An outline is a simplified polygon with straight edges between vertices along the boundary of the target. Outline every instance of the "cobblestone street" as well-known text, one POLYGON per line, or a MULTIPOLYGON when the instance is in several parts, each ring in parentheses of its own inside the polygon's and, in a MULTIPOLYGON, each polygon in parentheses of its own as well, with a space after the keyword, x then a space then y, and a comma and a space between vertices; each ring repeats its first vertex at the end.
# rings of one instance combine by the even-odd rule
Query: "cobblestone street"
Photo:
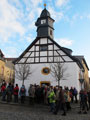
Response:
POLYGON ((61 116, 62 111, 61 113, 60 111, 57 115, 53 115, 53 114, 49 112, 49 108, 48 106, 40 105, 36 105, 32 106, 28 105, 24 105, 12 104, 0 103, 0 120, 90 120, 90 112, 89 110, 88 114, 78 114, 79 109, 75 104, 71 111, 70 110, 67 114, 67 116, 61 116))

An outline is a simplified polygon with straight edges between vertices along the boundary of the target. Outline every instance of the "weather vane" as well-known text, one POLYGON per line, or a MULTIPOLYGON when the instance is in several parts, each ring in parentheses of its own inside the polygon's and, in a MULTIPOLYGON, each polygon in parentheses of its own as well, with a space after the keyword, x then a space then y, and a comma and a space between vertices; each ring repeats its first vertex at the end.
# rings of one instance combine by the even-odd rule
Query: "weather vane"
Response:
POLYGON ((44 8, 46 8, 46 3, 44 3, 44 8))
POLYGON ((46 8, 46 2, 44 0, 44 8, 46 8))

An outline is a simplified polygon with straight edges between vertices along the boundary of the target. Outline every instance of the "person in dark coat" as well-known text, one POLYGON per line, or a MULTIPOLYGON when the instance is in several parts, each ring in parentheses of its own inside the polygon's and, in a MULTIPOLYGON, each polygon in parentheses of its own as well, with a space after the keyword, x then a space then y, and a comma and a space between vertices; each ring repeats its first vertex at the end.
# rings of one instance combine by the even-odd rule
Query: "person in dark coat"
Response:
POLYGON ((13 89, 11 85, 11 84, 10 82, 6 89, 7 98, 7 102, 11 102, 12 98, 12 95, 13 89))
POLYGON ((2 101, 6 101, 6 83, 3 83, 1 87, 2 99, 2 101))
POLYGON ((71 101, 73 104, 74 98, 74 91, 73 87, 71 87, 70 92, 71 101))
POLYGON ((90 108, 90 89, 87 94, 88 94, 88 98, 89 110, 90 108))
POLYGON ((20 94, 19 92, 21 99, 21 103, 24 103, 25 102, 26 90, 25 85, 22 85, 20 89, 20 94))
POLYGON ((60 90, 59 95, 59 99, 57 103, 56 108, 54 112, 55 116, 58 112, 60 108, 61 109, 63 110, 63 114, 61 114, 65 116, 66 115, 65 104, 64 93, 61 86, 60 88, 59 86, 59 92, 60 90))
POLYGON ((29 103, 32 105, 34 105, 35 97, 35 89, 34 85, 29 84, 31 85, 30 86, 28 90, 29 96, 29 103))
POLYGON ((14 96, 14 102, 17 103, 18 103, 18 96, 19 88, 17 83, 14 89, 14 94, 13 92, 14 96))
POLYGON ((73 95, 75 99, 75 103, 79 102, 78 101, 77 98, 78 92, 76 88, 74 86, 73 95))
POLYGON ((81 90, 80 93, 80 111, 77 113, 81 114, 82 113, 87 114, 87 110, 88 108, 87 104, 88 100, 88 96, 86 90, 81 90))
POLYGON ((38 104, 42 103, 41 102, 41 89, 39 85, 38 85, 35 91, 36 99, 38 104))

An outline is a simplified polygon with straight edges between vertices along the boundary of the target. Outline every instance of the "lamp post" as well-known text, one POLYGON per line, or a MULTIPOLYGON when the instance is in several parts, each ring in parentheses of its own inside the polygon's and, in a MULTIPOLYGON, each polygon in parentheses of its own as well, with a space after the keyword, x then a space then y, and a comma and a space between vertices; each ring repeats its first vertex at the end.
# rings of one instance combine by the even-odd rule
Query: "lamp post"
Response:
POLYGON ((79 79, 81 86, 81 91, 83 87, 82 87, 84 80, 85 79, 79 79))
POLYGON ((81 85, 81 91, 83 89, 83 85, 82 87, 84 80, 84 70, 82 68, 80 71, 80 76, 79 80, 81 85))

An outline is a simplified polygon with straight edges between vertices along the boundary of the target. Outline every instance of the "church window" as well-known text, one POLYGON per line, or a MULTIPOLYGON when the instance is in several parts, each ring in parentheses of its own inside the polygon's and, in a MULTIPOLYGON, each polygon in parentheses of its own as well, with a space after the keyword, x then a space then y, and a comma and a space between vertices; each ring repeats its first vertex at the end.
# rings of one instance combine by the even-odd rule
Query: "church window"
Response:
POLYGON ((48 75, 50 73, 50 69, 48 67, 44 67, 46 68, 43 68, 41 72, 43 73, 41 74, 48 75))
POLYGON ((50 35, 52 35, 52 30, 50 30, 50 35))
POLYGON ((47 51, 48 50, 48 46, 47 45, 43 45, 41 46, 40 47, 40 51, 47 51))

